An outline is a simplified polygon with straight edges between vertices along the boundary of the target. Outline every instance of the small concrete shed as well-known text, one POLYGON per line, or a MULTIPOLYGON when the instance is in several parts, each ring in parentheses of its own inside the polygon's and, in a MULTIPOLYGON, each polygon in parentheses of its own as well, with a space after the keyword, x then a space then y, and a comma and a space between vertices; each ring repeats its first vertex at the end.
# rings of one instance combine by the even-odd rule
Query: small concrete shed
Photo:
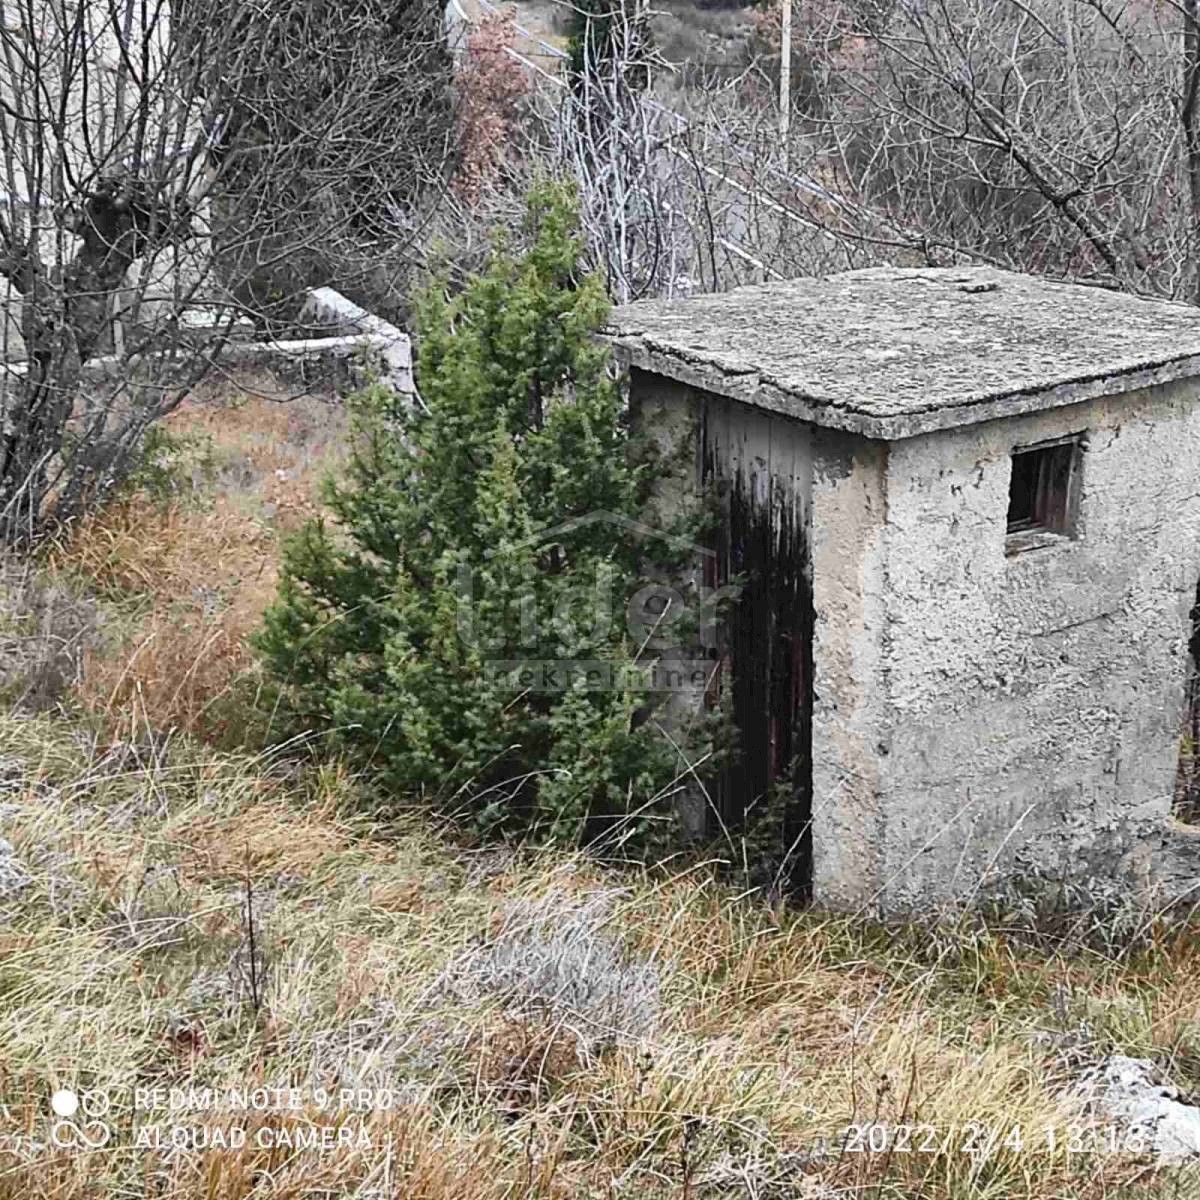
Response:
POLYGON ((780 781, 788 794, 795 883, 823 904, 896 913, 971 900, 1006 887, 1068 882, 1086 888, 1200 884, 1193 830, 1172 817, 1200 570, 1200 309, 984 268, 873 269, 738 289, 728 294, 632 304, 614 311, 608 333, 630 372, 634 417, 671 449, 661 496, 716 493, 723 517, 706 581, 742 576, 746 588, 723 625, 719 663, 743 754, 715 785, 715 816, 728 825, 780 781))

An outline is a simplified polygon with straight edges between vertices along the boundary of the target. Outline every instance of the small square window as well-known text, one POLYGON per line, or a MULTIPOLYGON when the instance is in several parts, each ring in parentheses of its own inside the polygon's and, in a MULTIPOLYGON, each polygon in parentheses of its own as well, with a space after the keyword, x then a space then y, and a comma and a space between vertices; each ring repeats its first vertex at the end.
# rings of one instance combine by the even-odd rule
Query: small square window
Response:
POLYGON ((1052 540, 1040 535, 1068 536, 1073 533, 1075 492, 1081 440, 1078 436, 1033 446, 1017 448, 1013 451, 1007 526, 1010 550, 1029 548, 1052 540))

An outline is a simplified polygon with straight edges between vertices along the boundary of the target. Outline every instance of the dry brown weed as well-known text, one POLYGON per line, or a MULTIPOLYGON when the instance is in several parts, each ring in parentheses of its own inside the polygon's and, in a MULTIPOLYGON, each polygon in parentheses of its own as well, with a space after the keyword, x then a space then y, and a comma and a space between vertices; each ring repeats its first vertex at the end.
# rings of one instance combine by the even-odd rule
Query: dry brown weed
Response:
POLYGON ((82 522, 50 556, 51 571, 100 592, 119 614, 103 644, 92 645, 84 656, 78 691, 88 707, 115 722, 131 718, 158 729, 176 728, 220 741, 241 733, 240 702, 256 688, 254 658, 247 641, 275 594, 281 538, 320 511, 320 481, 339 457, 346 420, 341 405, 313 396, 291 402, 254 395, 229 395, 212 388, 175 411, 165 425, 168 435, 206 442, 211 470, 192 492, 168 500, 139 493, 82 522))

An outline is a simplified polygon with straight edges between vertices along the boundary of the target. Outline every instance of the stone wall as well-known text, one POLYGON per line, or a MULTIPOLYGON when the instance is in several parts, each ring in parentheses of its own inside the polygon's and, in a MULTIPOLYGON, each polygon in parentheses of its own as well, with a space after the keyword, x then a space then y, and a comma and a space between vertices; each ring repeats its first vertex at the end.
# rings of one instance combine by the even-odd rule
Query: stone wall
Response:
MULTIPOLYGON (((264 342, 230 340, 219 346, 211 370, 235 384, 244 371, 248 379, 263 369, 274 375, 282 386, 300 389, 346 391, 375 378, 399 394, 415 398, 410 337, 396 327, 353 304, 331 288, 314 289, 304 310, 304 318, 323 336, 264 342)), ((114 381, 121 386, 128 377, 131 360, 115 354, 91 358, 84 368, 84 377, 97 383, 114 381)), ((27 362, 0 362, 0 402, 8 386, 19 386, 27 368, 27 362)), ((206 333, 198 334, 201 346, 208 340, 206 333)), ((164 379, 169 377, 169 368, 163 367, 164 379)))
POLYGON ((887 697, 882 633, 887 621, 886 596, 887 444, 828 429, 817 429, 811 506, 814 622, 813 775, 813 894, 819 903, 854 907, 873 895, 879 877, 882 852, 879 798, 886 783, 888 765, 880 751, 880 730, 887 726, 887 697))

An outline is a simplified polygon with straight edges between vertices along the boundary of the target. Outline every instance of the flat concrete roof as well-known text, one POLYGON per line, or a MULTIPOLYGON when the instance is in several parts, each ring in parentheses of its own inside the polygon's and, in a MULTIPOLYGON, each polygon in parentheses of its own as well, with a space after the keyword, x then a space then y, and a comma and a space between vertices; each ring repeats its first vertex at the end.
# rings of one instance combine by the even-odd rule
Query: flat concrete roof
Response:
POLYGON ((787 416, 887 440, 1080 402, 1200 374, 1200 308, 983 267, 960 268, 877 268, 754 286, 682 300, 637 302, 613 310, 607 332, 620 356, 631 365, 787 416))

